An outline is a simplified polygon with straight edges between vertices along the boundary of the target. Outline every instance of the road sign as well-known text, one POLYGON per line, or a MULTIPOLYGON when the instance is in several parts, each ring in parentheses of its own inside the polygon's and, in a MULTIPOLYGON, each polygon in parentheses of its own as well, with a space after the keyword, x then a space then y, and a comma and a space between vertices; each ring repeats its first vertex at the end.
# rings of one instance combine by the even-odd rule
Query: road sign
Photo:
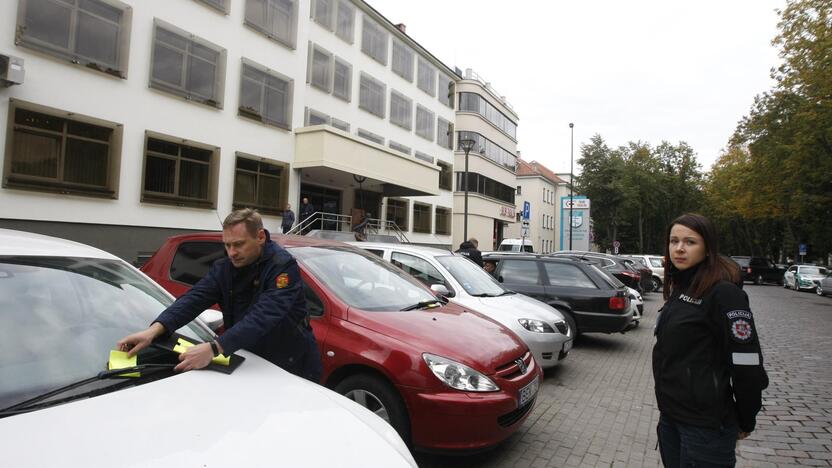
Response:
POLYGON ((614 253, 616 255, 618 255, 619 251, 620 243, 618 240, 614 240, 616 241, 613 241, 614 253))
POLYGON ((525 225, 521 227, 521 236, 525 238, 525 237, 529 237, 529 229, 528 225, 525 225))
POLYGON ((807 245, 805 244, 799 244, 799 255, 807 255, 807 245))
POLYGON ((528 227, 530 222, 528 219, 523 219, 521 223, 522 226, 524 227, 528 227))
POLYGON ((530 202, 526 201, 525 200, 523 207, 523 214, 522 216, 524 220, 529 220, 531 215, 530 212, 530 202))

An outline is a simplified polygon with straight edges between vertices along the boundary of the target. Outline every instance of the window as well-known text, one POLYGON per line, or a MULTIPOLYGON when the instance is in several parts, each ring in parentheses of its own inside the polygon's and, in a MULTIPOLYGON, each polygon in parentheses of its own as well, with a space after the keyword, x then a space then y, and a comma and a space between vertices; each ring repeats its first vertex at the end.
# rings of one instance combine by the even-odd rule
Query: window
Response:
POLYGON ((434 157, 427 154, 419 151, 418 150, 414 153, 416 158, 429 163, 433 164, 434 162, 434 157))
POLYGON ((390 109, 390 122, 409 131, 412 130, 412 116, 413 112, 412 107, 412 101, 403 95, 394 90, 391 90, 390 109))
POLYGON ((295 48, 296 40, 297 4, 295 0, 246 0, 245 11, 245 24, 262 33, 274 40, 293 49, 295 48))
POLYGON ((197 0, 202 3, 211 7, 225 14, 229 14, 230 2, 232 0, 197 0))
POLYGON ((426 92, 431 96, 436 96, 436 69, 420 57, 418 61, 418 77, 417 84, 418 88, 426 92))
POLYGON ((312 86, 324 91, 330 93, 332 89, 333 65, 333 54, 316 45, 310 43, 310 51, 308 76, 308 80, 312 86))
POLYGON ((364 14, 362 24, 362 42, 361 47, 362 51, 383 65, 387 65, 388 37, 388 33, 379 25, 364 14))
POLYGON ((142 201, 205 208, 215 208, 219 148, 197 143, 193 143, 149 132, 146 132, 142 201))
POLYGON ((431 222, 432 210, 430 205, 418 203, 414 202, 413 213, 413 232, 418 233, 431 233, 431 222))
POLYGON ((351 82, 352 66, 346 62, 335 56, 334 64, 333 95, 342 99, 348 102, 351 101, 351 82))
POLYGON ((513 260, 506 259, 501 261, 503 265, 500 275, 506 283, 522 284, 529 285, 536 285, 540 284, 538 276, 539 272, 537 262, 533 261, 513 260))
POLYGON ((116 0, 93 0, 64 2, 37 0, 20 0, 17 27, 16 44, 47 53, 85 66, 89 68, 123 78, 127 77, 128 56, 132 13, 132 8, 116 0))
POLYGON ((386 220, 396 224, 401 231, 408 231, 408 200, 389 199, 388 197, 387 203, 386 220))
POLYGON ((339 0, 337 9, 335 31, 336 35, 350 44, 353 43, 354 31, 354 26, 355 8, 346 0, 339 0))
POLYGON ((407 146, 391 140, 389 143, 389 147, 395 150, 406 154, 409 155, 411 154, 411 148, 407 146))
POLYGON ((359 137, 363 138, 378 144, 383 145, 384 143, 384 138, 381 136, 363 129, 359 128, 357 133, 359 137))
POLYGON ((543 262, 548 279, 548 284, 552 286, 587 288, 597 289, 597 287, 591 279, 578 267, 574 265, 550 262, 543 262))
POLYGON ((324 125, 329 125, 331 120, 327 114, 320 112, 310 108, 305 108, 306 113, 304 122, 305 126, 324 125))
POLYGON ((288 166, 279 163, 238 153, 236 160, 233 207, 236 209, 249 207, 256 208, 263 214, 281 215, 287 202, 288 174, 284 173, 288 166))
POLYGON ((386 86, 381 82, 366 74, 362 73, 360 78, 359 107, 381 118, 385 118, 385 102, 386 86))
POLYGON ((306 282, 303 282, 304 295, 306 302, 306 307, 311 317, 319 317, 324 315, 324 306, 322 300, 306 282))
POLYGON ((426 260, 415 256, 398 252, 393 252, 391 256, 391 263, 397 266, 421 282, 428 287, 437 284, 444 285, 450 289, 449 285, 447 285, 444 278, 438 270, 426 260))
POLYGON ((331 124, 332 126, 345 132, 349 132, 350 130, 350 124, 346 122, 333 117, 332 119, 331 117, 331 124))
POLYGON ((438 116, 437 123, 437 144, 442 147, 449 149, 453 149, 453 132, 454 132, 452 123, 438 116))
POLYGON ((435 207, 435 233, 443 235, 451 235, 451 208, 435 207))
POLYGON ((312 5, 312 10, 311 15, 313 20, 325 28, 331 30, 333 29, 333 15, 335 7, 334 0, 313 0, 312 5))
POLYGON ((522 195, 522 186, 516 186, 516 195, 522 195))
POLYGON ((478 94, 463 92, 460 95, 460 102, 459 111, 477 113, 493 124, 511 138, 516 140, 516 132, 517 124, 507 117, 483 97, 478 94))
POLYGON ((417 105, 416 116, 416 134, 431 141, 434 139, 434 113, 419 105, 417 105))
POLYGON ((224 80, 226 53, 225 49, 165 23, 155 19, 154 44, 151 61, 152 65, 150 86, 154 88, 221 109, 223 104, 224 80))
POLYGON ((451 165, 441 161, 436 163, 440 167, 439 182, 439 188, 446 190, 452 190, 452 170, 453 170, 451 165))
POLYGON ((454 105, 455 85, 453 80, 444 74, 439 74, 438 79, 438 91, 437 96, 439 101, 443 104, 453 109, 454 105))
MULTIPOLYGON (((502 166, 506 169, 512 172, 516 172, 516 158, 514 154, 506 150, 490 140, 489 140, 478 133, 465 131, 457 132, 458 142, 464 139, 471 139, 476 141, 472 151, 477 153, 490 160, 502 166)), ((461 145, 457 144, 457 150, 462 151, 461 145)))
POLYGON ((123 127, 118 124, 22 102, 12 99, 10 105, 11 124, 8 132, 7 153, 10 159, 5 166, 3 186, 72 194, 117 198, 122 133, 123 127))
POLYGON ((293 84, 292 80, 244 58, 243 60, 240 95, 239 115, 248 118, 289 130, 291 126, 291 121, 293 84))
POLYGON ((170 266, 170 276, 172 280, 193 286, 200 280, 207 275, 213 263, 217 260, 225 257, 226 253, 221 242, 201 241, 194 241, 192 242, 184 242, 178 247, 170 266))
MULTIPOLYGON (((501 183, 495 180, 474 172, 468 172, 469 191, 477 193, 511 204, 515 204, 515 191, 513 187, 501 183)), ((456 172, 456 191, 464 191, 465 187, 464 178, 465 172, 456 172)))
POLYGON ((409 82, 413 82, 414 62, 414 55, 413 51, 400 41, 394 39, 392 42, 392 62, 391 64, 393 72, 397 74, 409 82))

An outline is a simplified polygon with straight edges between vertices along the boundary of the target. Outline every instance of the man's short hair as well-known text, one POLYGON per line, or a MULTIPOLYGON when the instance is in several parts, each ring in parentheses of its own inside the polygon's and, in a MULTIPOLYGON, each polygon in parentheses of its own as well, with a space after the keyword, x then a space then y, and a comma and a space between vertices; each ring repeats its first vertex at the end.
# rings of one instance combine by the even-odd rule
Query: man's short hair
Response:
POLYGON ((477 239, 472 237, 468 241, 472 243, 476 249, 478 246, 478 241, 477 239))
POLYGON ((259 230, 263 229, 262 217, 257 210, 249 208, 234 210, 226 217, 222 224, 223 230, 230 228, 240 223, 244 223, 248 232, 252 237, 256 237, 259 230))

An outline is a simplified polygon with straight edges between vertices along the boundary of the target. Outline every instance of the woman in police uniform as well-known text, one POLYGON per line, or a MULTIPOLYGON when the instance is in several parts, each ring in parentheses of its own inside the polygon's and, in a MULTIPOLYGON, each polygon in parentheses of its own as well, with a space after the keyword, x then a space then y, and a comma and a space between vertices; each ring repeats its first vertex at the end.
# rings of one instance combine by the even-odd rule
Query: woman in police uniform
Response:
POLYGON ((660 414, 658 437, 662 461, 666 467, 695 466, 734 466, 736 441, 745 438, 754 430, 756 414, 761 409, 761 392, 769 383, 764 370, 758 335, 746 294, 737 286, 739 272, 729 259, 719 254, 716 231, 712 223, 702 215, 684 214, 669 225, 665 258, 664 305, 660 310, 655 331, 656 341, 653 351, 653 370, 656 396, 660 414))

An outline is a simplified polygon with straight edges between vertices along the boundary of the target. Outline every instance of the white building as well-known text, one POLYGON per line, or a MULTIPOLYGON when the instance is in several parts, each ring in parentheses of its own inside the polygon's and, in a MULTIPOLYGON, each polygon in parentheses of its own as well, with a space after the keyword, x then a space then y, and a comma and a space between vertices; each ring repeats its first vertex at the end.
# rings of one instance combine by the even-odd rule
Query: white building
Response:
MULTIPOLYGON (((518 158, 518 163, 516 175, 517 191, 517 206, 519 212, 527 201, 530 205, 530 215, 527 239, 531 241, 535 252, 542 253, 548 253, 558 250, 556 241, 559 209, 559 194, 558 187, 566 183, 543 165, 535 161, 528 162, 518 158)), ((506 237, 521 238, 521 223, 512 223, 507 230, 506 237)))
POLYGON ((78 3, 49 0, 11 0, 0 2, 0 54, 24 58, 25 83, 0 89, 0 141, 4 142, 2 187, 0 191, 0 226, 36 231, 91 243, 131 260, 139 253, 155 250, 166 236, 185 231, 219 229, 219 220, 235 207, 252 206, 261 210, 271 231, 277 232, 286 202, 297 212, 301 196, 308 196, 318 210, 349 216, 355 207, 397 224, 411 242, 451 245, 451 211, 455 202, 450 187, 453 159, 454 86, 458 76, 366 3, 347 0, 90 0, 78 3))

